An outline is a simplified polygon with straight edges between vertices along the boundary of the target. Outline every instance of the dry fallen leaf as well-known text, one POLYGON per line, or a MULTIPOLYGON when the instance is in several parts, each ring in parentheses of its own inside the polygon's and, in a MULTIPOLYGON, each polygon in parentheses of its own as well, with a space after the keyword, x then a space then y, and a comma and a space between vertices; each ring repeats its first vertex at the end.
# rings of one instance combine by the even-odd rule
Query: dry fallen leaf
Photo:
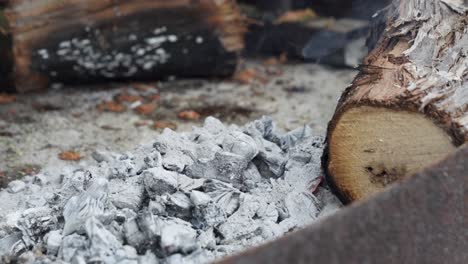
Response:
POLYGON ((299 10, 289 11, 281 15, 275 22, 277 24, 284 23, 303 22, 317 17, 317 14, 311 9, 301 9, 303 10, 299 10))
POLYGON ((233 79, 241 83, 245 84, 249 84, 257 82, 263 83, 264 84, 268 82, 267 78, 261 74, 256 70, 251 68, 237 72, 234 76, 233 79))
POLYGON ((174 123, 169 121, 156 121, 153 126, 154 129, 162 129, 169 128, 173 130, 176 130, 177 128, 177 124, 174 123))
POLYGON ((155 103, 148 103, 146 104, 142 104, 135 108, 134 111, 139 114, 144 115, 149 115, 156 110, 157 106, 157 104, 155 103))
POLYGON ((147 126, 149 125, 149 121, 147 120, 141 120, 134 122, 134 126, 137 127, 147 126))
POLYGON ((71 151, 64 151, 59 154, 59 159, 67 161, 78 161, 82 159, 81 155, 77 152, 71 151))
POLYGON ((186 120, 199 120, 201 116, 200 115, 200 114, 194 111, 190 110, 186 111, 183 111, 178 113, 178 117, 181 119, 186 120))
POLYGON ((107 102, 103 102, 98 105, 97 104, 97 109, 100 111, 114 112, 119 113, 124 112, 126 109, 127 108, 123 105, 122 104, 111 101, 105 101, 107 102))
POLYGON ((0 104, 8 104, 14 102, 16 100, 16 96, 14 95, 4 93, 0 93, 0 104))

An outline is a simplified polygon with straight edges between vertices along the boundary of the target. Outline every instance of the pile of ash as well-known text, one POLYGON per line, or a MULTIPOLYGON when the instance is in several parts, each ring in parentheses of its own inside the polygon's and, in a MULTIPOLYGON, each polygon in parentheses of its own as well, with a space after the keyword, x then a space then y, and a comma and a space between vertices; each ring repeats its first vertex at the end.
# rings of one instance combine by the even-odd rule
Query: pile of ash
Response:
POLYGON ((1 199, 15 199, 20 201, 14 212, 0 214, 0 252, 3 262, 23 261, 29 263, 207 263, 273 239, 300 228, 322 216, 334 212, 342 205, 322 182, 320 159, 323 149, 323 138, 311 136, 311 128, 305 126, 285 134, 277 133, 271 119, 265 117, 241 127, 224 125, 218 119, 208 117, 203 126, 188 133, 179 133, 166 129, 152 144, 140 146, 130 153, 118 154, 103 151, 92 154, 96 164, 64 172, 58 182, 52 182, 43 174, 24 179, 21 184, 13 181, 8 188, 0 192, 1 199))

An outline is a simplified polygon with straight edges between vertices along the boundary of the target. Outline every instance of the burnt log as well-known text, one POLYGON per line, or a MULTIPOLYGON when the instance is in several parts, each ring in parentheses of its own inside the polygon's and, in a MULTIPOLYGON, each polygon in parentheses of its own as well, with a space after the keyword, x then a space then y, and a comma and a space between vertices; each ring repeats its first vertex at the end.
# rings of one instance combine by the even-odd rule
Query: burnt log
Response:
POLYGON ((329 181, 345 202, 364 199, 393 183, 402 179, 440 159, 468 140, 468 43, 468 26, 466 2, 456 0, 450 1, 396 0, 388 10, 377 17, 378 26, 373 27, 374 31, 369 40, 373 49, 365 59, 358 75, 350 86, 342 95, 333 118, 329 125, 327 137, 327 147, 323 160, 329 181))
POLYGON ((162 0, 112 1, 70 0, 40 0, 34 1, 10 0, 4 14, 9 28, 8 34, 11 38, 10 48, 1 50, 1 57, 11 58, 8 64, 13 67, 2 68, 1 76, 9 76, 11 84, 19 91, 37 90, 46 87, 52 82, 59 82, 67 84, 80 84, 115 81, 135 81, 156 80, 172 77, 218 77, 229 76, 235 71, 238 60, 238 52, 243 46, 243 37, 244 27, 234 0, 182 0, 166 1, 162 0))

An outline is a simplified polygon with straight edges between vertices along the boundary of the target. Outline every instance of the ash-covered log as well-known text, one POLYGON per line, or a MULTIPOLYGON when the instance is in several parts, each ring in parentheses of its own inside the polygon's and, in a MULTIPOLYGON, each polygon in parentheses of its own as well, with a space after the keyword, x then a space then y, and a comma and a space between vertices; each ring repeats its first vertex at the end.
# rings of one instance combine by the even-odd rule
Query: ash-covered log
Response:
POLYGON ((329 126, 327 139, 328 149, 324 158, 324 163, 329 179, 345 201, 360 200, 438 160, 468 140, 468 49, 468 23, 467 18, 468 7, 465 2, 456 0, 447 1, 437 0, 430 1, 418 0, 395 0, 387 12, 379 15, 377 24, 374 28, 369 41, 373 50, 365 59, 359 74, 340 99, 336 112, 329 126))
POLYGON ((166 1, 162 0, 112 1, 70 0, 40 0, 34 1, 10 0, 5 13, 12 42, 10 48, 1 50, 1 57, 11 58, 9 62, 1 64, 13 66, 2 69, 1 75, 11 77, 10 85, 14 86, 18 91, 29 91, 43 88, 53 81, 68 84, 78 84, 113 81, 139 80, 138 81, 163 79, 171 77, 217 77, 228 76, 234 72, 238 59, 238 51, 243 47, 244 26, 234 0, 180 0, 166 1))

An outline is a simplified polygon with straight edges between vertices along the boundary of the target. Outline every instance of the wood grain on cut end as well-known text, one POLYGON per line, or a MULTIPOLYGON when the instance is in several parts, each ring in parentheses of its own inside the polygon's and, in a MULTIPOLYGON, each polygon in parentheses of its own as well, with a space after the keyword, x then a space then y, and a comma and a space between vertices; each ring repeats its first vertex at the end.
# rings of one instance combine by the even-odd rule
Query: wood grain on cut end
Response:
POLYGON ((442 158, 455 149, 450 136, 429 119, 418 113, 366 106, 361 106, 347 110, 339 119, 329 139, 329 154, 332 158, 328 164, 328 171, 330 179, 347 201, 360 200, 381 190, 389 184, 399 180, 442 158))
POLYGON ((376 15, 379 21, 387 21, 373 26, 371 44, 372 50, 364 60, 358 75, 342 95, 333 118, 330 123, 327 135, 327 148, 323 160, 324 166, 328 173, 329 179, 345 202, 362 199, 382 189, 387 185, 402 178, 439 159, 468 140, 468 57, 465 48, 468 44, 468 22, 466 18, 468 6, 461 5, 459 1, 449 1, 393 0, 393 5, 376 15))

